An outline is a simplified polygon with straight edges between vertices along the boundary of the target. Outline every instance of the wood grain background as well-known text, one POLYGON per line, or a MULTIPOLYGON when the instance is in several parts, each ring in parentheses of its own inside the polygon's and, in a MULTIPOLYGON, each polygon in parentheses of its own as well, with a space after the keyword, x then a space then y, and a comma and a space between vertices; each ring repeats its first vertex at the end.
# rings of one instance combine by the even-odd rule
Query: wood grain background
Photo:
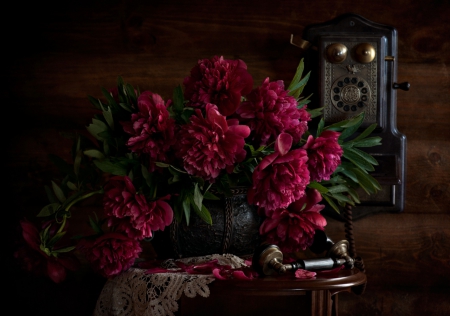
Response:
MULTIPOLYGON (((289 82, 301 57, 299 49, 289 44, 290 34, 301 34, 306 25, 324 22, 344 13, 353 12, 375 22, 394 26, 399 33, 398 82, 410 81, 411 91, 398 91, 397 122, 399 131, 407 136, 407 178, 405 211, 399 214, 377 214, 356 221, 354 226, 357 252, 364 260, 369 281, 366 292, 359 296, 343 293, 340 298, 340 315, 450 315, 450 101, 450 0, 415 1, 411 0, 347 1, 318 0, 312 1, 291 0, 267 1, 161 0, 155 1, 83 0, 70 3, 11 3, 3 7, 2 50, 3 56, 1 93, 4 97, 2 107, 2 152, 6 155, 3 212, 7 215, 3 224, 8 238, 16 235, 16 222, 23 216, 34 216, 46 202, 43 185, 48 183, 54 169, 47 156, 53 152, 68 158, 71 145, 59 134, 76 131, 81 132, 90 121, 92 110, 86 95, 101 97, 101 87, 111 88, 119 75, 134 86, 159 93, 166 99, 171 97, 172 89, 183 80, 198 59, 221 55, 227 58, 242 58, 257 84, 267 77, 289 82)), ((17 316, 32 311, 34 315, 90 315, 104 280, 87 272, 70 277, 61 285, 23 275, 11 261, 9 278, 14 275, 9 293, 18 301, 12 308, 17 316)), ((341 222, 330 219, 326 232, 335 240, 343 238, 344 228, 341 222)), ((9 259, 14 239, 5 238, 9 259)))

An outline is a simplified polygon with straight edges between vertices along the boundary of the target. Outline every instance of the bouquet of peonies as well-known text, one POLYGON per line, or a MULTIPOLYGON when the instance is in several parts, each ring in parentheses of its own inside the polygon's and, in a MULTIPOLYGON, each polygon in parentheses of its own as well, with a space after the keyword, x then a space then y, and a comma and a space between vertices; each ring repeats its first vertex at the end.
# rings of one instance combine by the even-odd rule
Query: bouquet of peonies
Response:
POLYGON ((50 202, 38 215, 39 223, 22 220, 21 226, 25 244, 15 253, 28 270, 46 274, 57 283, 65 279, 67 269, 74 270, 79 266, 77 254, 82 254, 97 272, 106 277, 114 276, 129 268, 142 252, 140 241, 153 237, 154 231, 163 230, 174 221, 189 223, 191 216, 197 216, 211 225, 211 216, 203 201, 209 199, 219 199, 216 193, 229 195, 233 187, 248 187, 248 202, 256 206, 259 214, 264 220, 259 230, 262 240, 279 246, 283 252, 295 252, 305 249, 312 244, 315 231, 324 229, 327 220, 319 213, 326 206, 319 203, 323 200, 336 211, 346 204, 359 203, 356 189, 361 188, 370 194, 380 189, 379 184, 369 173, 377 163, 373 157, 358 148, 380 145, 380 137, 369 137, 375 124, 360 132, 364 113, 327 127, 321 119, 314 129, 308 126, 314 117, 320 117, 322 108, 308 109, 309 97, 301 96, 310 74, 303 76, 304 64, 302 59, 290 84, 286 89, 282 81, 270 81, 268 77, 256 88, 243 60, 230 60, 216 56, 209 59, 200 59, 180 86, 176 87, 171 100, 166 101, 159 95, 150 91, 141 91, 126 83, 119 76, 117 87, 109 90, 103 89, 104 100, 88 97, 97 110, 87 129, 92 137, 77 136, 74 143, 72 165, 54 155, 50 157, 66 175, 61 181, 53 181, 47 191, 50 202), (67 233, 74 205, 97 194, 102 195, 103 213, 89 216, 92 233, 80 235, 67 233))

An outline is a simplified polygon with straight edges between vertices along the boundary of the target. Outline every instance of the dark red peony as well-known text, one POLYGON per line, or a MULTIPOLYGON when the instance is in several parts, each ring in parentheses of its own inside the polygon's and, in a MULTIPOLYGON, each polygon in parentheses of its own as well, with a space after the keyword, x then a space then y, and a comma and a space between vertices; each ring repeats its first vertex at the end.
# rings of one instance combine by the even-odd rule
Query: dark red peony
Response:
POLYGON ((231 115, 235 112, 241 101, 241 97, 249 93, 253 87, 253 79, 247 70, 246 64, 241 60, 230 60, 216 56, 210 59, 203 59, 199 60, 197 65, 193 67, 189 76, 184 79, 183 83, 185 87, 184 94, 189 106, 204 108, 206 104, 211 103, 217 105, 220 113, 225 116, 231 115))
MULTIPOLYGON (((34 224, 27 220, 21 220, 20 224, 22 231, 22 236, 25 242, 13 255, 24 269, 37 275, 43 275, 47 276, 56 283, 60 283, 66 279, 67 270, 74 271, 79 268, 80 264, 77 258, 71 253, 63 252, 58 254, 57 250, 63 248, 63 246, 58 247, 56 244, 52 249, 41 249, 41 240, 39 231, 34 224)), ((54 233, 50 233, 53 237, 54 233)))
POLYGON ((124 271, 128 270, 142 251, 139 241, 122 234, 113 232, 109 232, 94 240, 85 239, 79 242, 78 248, 83 254, 96 272, 107 278, 117 275, 124 271))
POLYGON ((282 252, 291 253, 303 250, 312 245, 316 230, 323 230, 327 223, 325 219, 319 212, 326 206, 318 204, 322 198, 319 192, 314 189, 307 189, 306 193, 303 197, 284 208, 280 208, 266 213, 267 217, 260 227, 260 233, 267 243, 279 245, 278 246, 282 252))
POLYGON ((157 94, 147 91, 143 91, 138 98, 138 106, 139 112, 132 114, 131 121, 121 122, 125 132, 131 135, 127 142, 127 145, 131 151, 140 154, 145 154, 149 156, 150 165, 149 170, 154 172, 155 162, 167 162, 170 160, 168 154, 169 151, 176 140, 174 136, 175 132, 175 123, 174 119, 170 118, 167 108, 171 102, 164 103, 164 100, 157 94))
POLYGON ((251 138, 257 146, 267 145, 274 141, 279 134, 284 132, 290 134, 293 138, 293 142, 298 143, 302 135, 308 130, 307 122, 311 120, 310 114, 306 110, 306 105, 299 109, 297 107, 297 102, 295 98, 288 95, 288 91, 285 90, 283 81, 279 81, 269 82, 269 78, 266 78, 261 86, 255 89, 246 97, 248 101, 244 101, 236 111, 239 116, 240 122, 249 126, 252 129, 251 138))
POLYGON ((337 141, 341 133, 327 130, 322 132, 320 136, 315 139, 311 134, 308 138, 306 143, 303 147, 303 149, 307 150, 309 159, 308 162, 308 166, 312 181, 330 180, 330 177, 336 169, 341 163, 341 157, 343 153, 343 150, 337 141))
POLYGON ((105 187, 105 193, 103 199, 104 210, 108 218, 108 226, 117 226, 118 230, 127 233, 129 237, 140 239, 152 237, 155 230, 162 230, 172 222, 173 216, 173 210, 167 202, 169 195, 156 201, 148 201, 143 194, 137 193, 135 188, 129 177, 115 177, 110 180, 105 187))
POLYGON ((265 156, 253 172, 253 184, 248 193, 248 200, 249 204, 254 204, 266 211, 270 211, 278 208, 282 208, 286 207, 294 201, 299 199, 303 196, 305 188, 309 183, 310 177, 307 165, 308 158, 305 150, 301 149, 290 150, 292 145, 292 136, 283 132, 277 139, 275 143, 275 152, 267 156, 265 156))
POLYGON ((237 119, 231 119, 227 120, 226 117, 220 114, 216 106, 212 104, 207 104, 205 109, 206 115, 204 118, 201 110, 197 109, 196 114, 191 117, 191 122, 182 126, 181 130, 178 136, 179 144, 178 156, 183 162, 183 166, 189 174, 196 176, 201 177, 207 181, 213 182, 219 175, 222 170, 232 171, 235 164, 240 162, 245 158, 246 152, 244 149, 245 142, 245 138, 249 136, 250 130, 248 126, 240 125, 237 119))

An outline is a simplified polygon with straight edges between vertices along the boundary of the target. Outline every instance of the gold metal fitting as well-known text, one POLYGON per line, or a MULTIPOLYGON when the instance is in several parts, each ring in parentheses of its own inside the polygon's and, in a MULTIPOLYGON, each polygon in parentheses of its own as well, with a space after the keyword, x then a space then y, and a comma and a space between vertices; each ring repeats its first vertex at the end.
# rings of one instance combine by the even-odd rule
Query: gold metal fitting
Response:
POLYGON ((328 45, 326 49, 326 55, 329 62, 334 63, 342 63, 347 57, 347 53, 348 49, 347 48, 344 44, 338 43, 334 43, 329 45, 328 45))
POLYGON ((294 39, 294 35, 292 33, 291 35, 290 42, 291 44, 300 48, 303 50, 306 50, 311 47, 312 44, 308 41, 301 39, 294 39))
POLYGON ((354 52, 355 58, 358 62, 363 63, 368 63, 372 62, 375 58, 376 53, 375 49, 371 44, 367 43, 359 43, 355 48, 354 52))

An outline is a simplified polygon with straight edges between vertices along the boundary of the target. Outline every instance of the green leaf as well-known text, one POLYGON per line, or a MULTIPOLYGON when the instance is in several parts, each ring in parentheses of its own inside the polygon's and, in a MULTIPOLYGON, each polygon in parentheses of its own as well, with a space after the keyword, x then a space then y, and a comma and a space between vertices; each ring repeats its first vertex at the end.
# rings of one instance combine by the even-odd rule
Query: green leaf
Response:
POLYGON ((353 135, 358 129, 361 125, 364 119, 364 115, 359 115, 351 119, 344 125, 341 127, 345 128, 342 132, 339 138, 341 140, 343 140, 353 135))
POLYGON ((374 169, 373 165, 369 163, 358 155, 351 151, 347 149, 344 149, 344 152, 343 157, 344 157, 350 161, 356 166, 365 172, 368 171, 374 171, 374 169))
POLYGON ((377 190, 381 189, 381 188, 375 179, 368 174, 360 170, 362 169, 356 169, 356 168, 353 170, 357 176, 358 180, 358 182, 363 190, 368 194, 372 194, 376 193, 377 190))
POLYGON ((101 88, 102 93, 106 99, 109 105, 115 107, 113 108, 117 108, 117 104, 116 102, 109 91, 104 88, 101 88))
POLYGON ((170 167, 170 164, 159 162, 155 162, 155 165, 162 168, 166 168, 170 167))
POLYGON ((103 108, 103 112, 102 112, 105 119, 110 128, 114 130, 114 120, 112 112, 109 107, 104 108, 102 107, 103 108))
POLYGON ((308 74, 301 80, 290 89, 292 90, 289 90, 289 95, 290 95, 297 99, 300 96, 304 89, 310 77, 310 72, 308 72, 308 74))
POLYGON ((339 208, 330 197, 325 194, 322 195, 322 196, 333 209, 339 214, 340 214, 340 212, 339 208))
POLYGON ((66 200, 66 198, 61 188, 53 181, 51 181, 52 185, 52 188, 54 193, 58 200, 62 203, 66 200))
POLYGON ((302 74, 304 70, 304 59, 303 57, 300 61, 293 78, 290 84, 287 89, 287 90, 291 91, 296 84, 301 80, 302 74))
POLYGON ((319 183, 314 181, 311 181, 308 185, 309 188, 313 188, 319 191, 321 194, 326 193, 328 192, 328 188, 327 188, 319 183))
POLYGON ((108 127, 103 121, 93 118, 95 119, 92 119, 93 124, 90 124, 86 127, 90 134, 100 141, 105 141, 106 139, 100 135, 105 132, 108 131, 108 127))
POLYGON ((351 152, 359 156, 365 160, 367 162, 373 165, 378 165, 378 163, 376 159, 374 157, 367 153, 363 151, 356 148, 349 148, 348 147, 347 152, 351 152))
POLYGON ((307 109, 307 112, 310 114, 311 118, 314 118, 322 115, 323 113, 323 111, 324 107, 320 107, 322 108, 312 109, 307 109))
POLYGON ((220 200, 220 198, 209 191, 206 191, 203 196, 204 199, 211 200, 220 200))
POLYGON ((177 114, 182 112, 184 107, 184 99, 183 90, 180 84, 174 89, 173 94, 173 109, 176 114, 177 112, 177 114))
POLYGON ((200 209, 195 203, 194 204, 193 197, 191 197, 191 206, 193 206, 195 213, 205 222, 210 225, 212 225, 212 219, 210 214, 206 207, 202 204, 200 209))
POLYGON ((78 188, 73 182, 69 181, 66 183, 66 184, 69 189, 73 191, 79 190, 78 189, 78 188))
POLYGON ((344 128, 348 128, 356 126, 359 127, 362 123, 364 119, 364 112, 361 112, 361 113, 347 120, 347 122, 343 125, 341 126, 344 128))
POLYGON ((134 100, 137 98, 135 91, 135 88, 130 84, 126 84, 125 87, 126 94, 134 100))
POLYGON ((88 98, 90 102, 95 108, 100 110, 101 108, 101 102, 100 100, 89 95, 88 94, 88 98))
POLYGON ((98 221, 94 221, 90 215, 89 217, 89 221, 90 225, 96 234, 100 234, 102 233, 102 229, 101 228, 98 224, 98 221))
POLYGON ((348 177, 349 178, 353 181, 356 182, 358 181, 357 178, 356 174, 350 170, 346 169, 343 169, 339 172, 341 173, 348 177))
POLYGON ((377 125, 375 122, 368 127, 359 135, 354 139, 352 140, 355 141, 355 142, 364 138, 365 138, 371 134, 376 127, 377 125))
POLYGON ((203 196, 199 188, 198 183, 195 183, 194 190, 193 201, 200 210, 203 203, 203 196))
POLYGON ((352 143, 353 147, 371 147, 381 145, 381 142, 382 138, 380 137, 369 137, 371 138, 367 138, 360 140, 357 141, 353 140, 348 143, 352 143))
MULTIPOLYGON (((190 199, 191 198, 187 197, 182 201, 182 206, 184 213, 185 218, 187 226, 189 226, 190 220, 190 199)), ((180 220, 181 222, 181 217, 180 220)))
POLYGON ((317 129, 317 136, 319 136, 322 132, 324 128, 324 123, 325 125, 323 118, 319 121, 317 129))
POLYGON ((355 202, 356 203, 361 203, 359 199, 359 196, 357 192, 356 191, 356 190, 349 188, 349 189, 348 193, 355 202))
POLYGON ((89 156, 87 157, 95 158, 101 160, 102 160, 106 157, 105 156, 100 150, 96 149, 90 149, 83 151, 84 155, 89 156))
POLYGON ((60 203, 52 203, 43 207, 39 213, 38 213, 37 217, 46 217, 54 214, 60 209, 61 205, 60 203))
POLYGON ((332 193, 331 195, 333 199, 334 199, 338 201, 343 203, 347 203, 351 205, 354 205, 354 201, 347 196, 343 194, 337 193, 332 193))
POLYGON ((122 164, 118 163, 113 163, 109 161, 106 160, 102 161, 95 160, 94 163, 101 171, 121 176, 126 176, 127 174, 127 170, 122 164))
POLYGON ((52 250, 52 253, 56 253, 57 254, 62 253, 66 253, 71 251, 75 249, 77 247, 75 246, 70 246, 68 247, 67 247, 55 250, 52 250))
POLYGON ((333 194, 338 193, 347 192, 349 190, 348 186, 341 184, 342 185, 337 185, 329 187, 328 188, 329 193, 333 194))

